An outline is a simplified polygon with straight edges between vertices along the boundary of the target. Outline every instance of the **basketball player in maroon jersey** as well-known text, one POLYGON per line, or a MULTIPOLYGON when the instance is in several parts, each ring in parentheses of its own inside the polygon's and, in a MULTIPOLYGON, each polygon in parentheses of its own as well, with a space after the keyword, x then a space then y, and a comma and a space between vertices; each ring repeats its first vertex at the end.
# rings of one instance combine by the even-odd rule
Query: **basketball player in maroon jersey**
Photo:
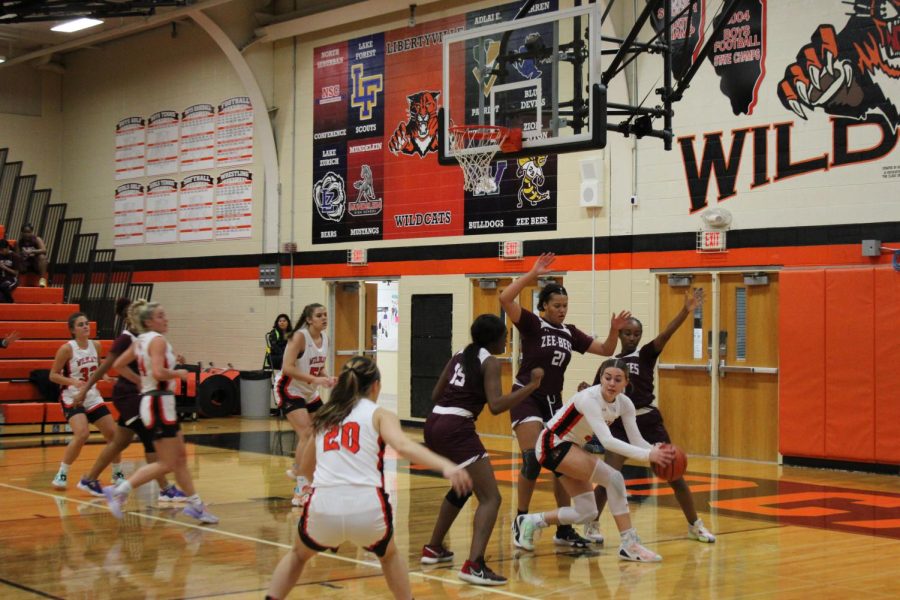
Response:
MULTIPOLYGON (((541 467, 535 455, 535 444, 546 423, 561 406, 564 375, 573 351, 609 356, 615 351, 618 330, 626 323, 630 313, 624 312, 613 316, 610 332, 602 343, 575 327, 564 323, 568 308, 568 294, 564 287, 555 283, 547 284, 540 292, 537 309, 542 313, 540 317, 520 305, 516 299, 526 286, 536 283, 539 277, 550 272, 555 256, 552 252, 540 255, 528 273, 514 280, 500 295, 501 306, 521 334, 522 359, 514 384, 514 389, 529 384, 532 368, 543 368, 544 376, 538 389, 510 410, 511 423, 523 456, 517 489, 518 514, 526 514, 541 467)), ((586 546, 588 541, 578 535, 569 524, 558 526, 554 541, 559 545, 586 546)), ((557 480, 554 480, 554 493, 559 507, 568 506, 571 500, 557 480)))
MULTIPOLYGON (((684 306, 660 334, 653 340, 638 349, 642 336, 642 323, 632 316, 618 334, 623 348, 618 355, 628 366, 630 378, 625 393, 632 401, 636 410, 636 421, 642 437, 652 444, 671 443, 660 412, 654 404, 654 371, 657 360, 669 339, 684 322, 703 302, 703 289, 696 289, 685 293, 684 306)), ((689 524, 688 538, 706 543, 714 543, 716 538, 705 526, 697 514, 690 489, 683 477, 669 484, 689 524)), ((607 450, 605 454, 605 462, 620 472, 627 458, 607 450)), ((611 434, 617 439, 627 441, 627 434, 620 418, 610 425, 611 434)), ((607 500, 607 490, 599 485, 595 490, 598 511, 602 512, 607 500)), ((599 529, 594 522, 586 525, 586 532, 596 531, 599 537, 599 529)), ((593 384, 599 384, 601 374, 599 370, 593 384)))
MULTIPOLYGON (((495 573, 485 564, 484 553, 493 530, 501 502, 501 498, 488 454, 476 431, 475 421, 486 405, 493 415, 509 409, 539 388, 543 374, 542 368, 532 369, 530 383, 507 394, 502 395, 500 362, 493 356, 505 351, 507 330, 503 320, 494 314, 482 314, 475 319, 470 329, 472 341, 464 350, 454 355, 444 368, 432 393, 434 407, 425 424, 424 434, 426 445, 435 452, 465 467, 472 479, 479 504, 474 516, 473 533, 469 555, 458 575, 460 579, 478 585, 503 585, 508 579, 495 573)), ((444 537, 470 495, 460 496, 452 488, 445 497, 429 543, 423 547, 421 563, 434 564, 452 560, 454 554, 443 546, 444 537)))

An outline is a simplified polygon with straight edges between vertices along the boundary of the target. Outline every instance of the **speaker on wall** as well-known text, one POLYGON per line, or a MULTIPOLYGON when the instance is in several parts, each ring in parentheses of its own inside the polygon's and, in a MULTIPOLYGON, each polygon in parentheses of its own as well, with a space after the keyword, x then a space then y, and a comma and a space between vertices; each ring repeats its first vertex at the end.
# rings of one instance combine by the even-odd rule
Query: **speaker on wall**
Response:
POLYGON ((579 207, 603 207, 603 200, 601 195, 602 167, 602 162, 599 156, 589 158, 580 159, 581 182, 580 184, 579 207))

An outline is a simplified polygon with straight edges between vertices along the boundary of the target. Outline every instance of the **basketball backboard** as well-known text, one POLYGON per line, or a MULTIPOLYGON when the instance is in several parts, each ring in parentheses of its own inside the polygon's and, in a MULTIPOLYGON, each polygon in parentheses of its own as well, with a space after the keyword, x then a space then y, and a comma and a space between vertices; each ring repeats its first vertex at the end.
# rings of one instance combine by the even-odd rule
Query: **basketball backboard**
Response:
POLYGON ((600 4, 594 4, 503 21, 501 13, 484 15, 485 25, 446 35, 443 39, 443 88, 441 122, 441 163, 453 163, 454 151, 448 131, 451 126, 470 125, 492 125, 522 130, 521 151, 501 153, 504 157, 566 152, 604 147, 606 138, 605 115, 605 88, 600 87, 600 4))

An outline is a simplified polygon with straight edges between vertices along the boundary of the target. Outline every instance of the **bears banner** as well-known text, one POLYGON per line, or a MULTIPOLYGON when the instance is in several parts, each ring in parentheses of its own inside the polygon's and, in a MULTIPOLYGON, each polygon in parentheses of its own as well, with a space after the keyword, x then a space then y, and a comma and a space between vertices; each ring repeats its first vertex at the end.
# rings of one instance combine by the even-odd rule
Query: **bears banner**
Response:
MULTIPOLYGON (((442 39, 448 34, 513 18, 522 3, 511 4, 371 35, 314 49, 314 68, 312 224, 314 244, 355 241, 467 235, 556 229, 556 157, 549 155, 495 161, 490 171, 497 185, 493 193, 464 192, 462 170, 457 166, 438 165, 439 131, 437 113, 442 104, 442 39)), ((524 79, 545 76, 538 65, 528 63, 515 76, 524 79)), ((557 10, 557 1, 536 3, 530 14, 557 10)), ((538 33, 549 47, 554 42, 550 26, 538 33)), ((479 92, 474 76, 465 89, 468 96, 479 92)))

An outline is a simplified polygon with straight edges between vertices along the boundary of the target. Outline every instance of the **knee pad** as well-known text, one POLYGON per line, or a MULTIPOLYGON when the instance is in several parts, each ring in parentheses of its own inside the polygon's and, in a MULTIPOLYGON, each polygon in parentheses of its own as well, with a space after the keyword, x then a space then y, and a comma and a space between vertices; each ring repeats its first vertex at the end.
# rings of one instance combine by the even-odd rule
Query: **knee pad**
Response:
POLYGON ((572 497, 573 506, 578 515, 576 523, 585 523, 596 520, 599 514, 593 492, 589 492, 572 497))
POLYGON ((606 486, 607 494, 607 499, 611 512, 614 516, 628 513, 627 494, 623 475, 619 472, 614 470, 609 476, 609 481, 606 486))
POLYGON ((526 480, 535 481, 538 477, 541 470, 541 466, 536 457, 536 454, 534 450, 523 450, 521 473, 526 480))
POLYGON ((460 496, 452 489, 446 494, 445 498, 449 503, 459 509, 463 507, 472 494, 468 492, 465 496, 460 496))

